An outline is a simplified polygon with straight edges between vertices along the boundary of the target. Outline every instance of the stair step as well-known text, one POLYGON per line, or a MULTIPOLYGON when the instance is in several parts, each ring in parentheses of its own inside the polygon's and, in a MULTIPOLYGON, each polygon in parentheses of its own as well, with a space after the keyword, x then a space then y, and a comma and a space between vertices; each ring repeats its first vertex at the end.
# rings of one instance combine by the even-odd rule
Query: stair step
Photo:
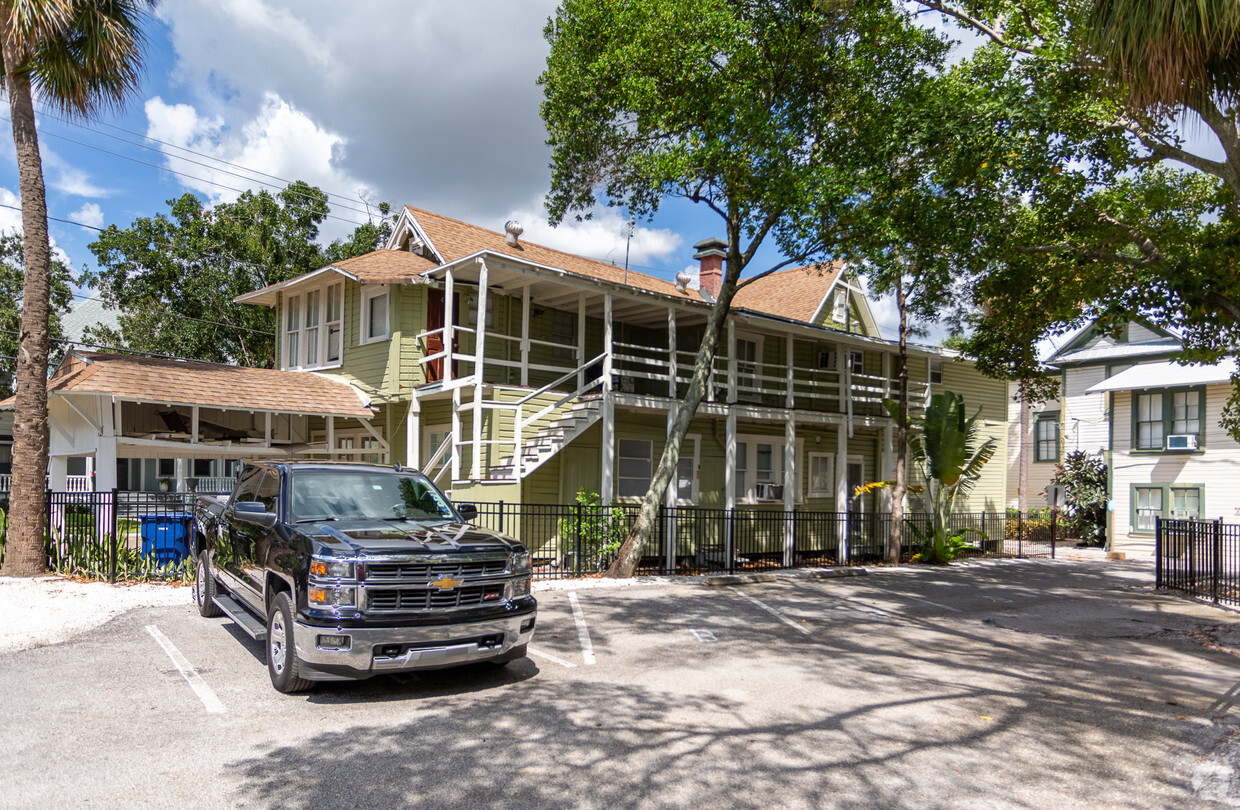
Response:
POLYGON ((266 625, 229 596, 225 595, 216 595, 212 601, 235 623, 252 638, 258 641, 265 641, 267 637, 266 625))

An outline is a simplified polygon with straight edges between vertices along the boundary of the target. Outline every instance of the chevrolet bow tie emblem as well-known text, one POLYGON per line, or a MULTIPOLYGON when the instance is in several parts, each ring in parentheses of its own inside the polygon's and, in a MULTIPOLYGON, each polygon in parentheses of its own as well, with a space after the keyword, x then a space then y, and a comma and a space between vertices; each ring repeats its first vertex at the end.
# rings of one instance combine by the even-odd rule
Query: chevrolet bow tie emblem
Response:
POLYGON ((450 590, 462 584, 463 580, 454 579, 449 577, 444 577, 430 583, 430 585, 440 590, 450 590))

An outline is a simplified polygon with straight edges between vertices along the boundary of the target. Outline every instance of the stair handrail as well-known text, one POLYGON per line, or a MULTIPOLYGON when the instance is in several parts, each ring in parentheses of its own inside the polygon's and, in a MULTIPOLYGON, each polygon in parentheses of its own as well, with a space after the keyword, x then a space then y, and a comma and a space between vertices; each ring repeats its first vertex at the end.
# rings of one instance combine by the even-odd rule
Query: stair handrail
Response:
MULTIPOLYGON (((596 364, 605 358, 607 352, 603 352, 594 358, 569 371, 562 376, 520 399, 516 401, 512 404, 519 408, 532 399, 544 393, 558 385, 564 381, 596 364)), ((583 387, 583 391, 593 386, 583 387)))
MULTIPOLYGON (((425 469, 433 469, 435 465, 442 459, 447 449, 452 443, 453 437, 450 432, 441 443, 426 464, 425 469)), ((444 471, 449 470, 449 465, 445 464, 431 480, 437 484, 444 471)))

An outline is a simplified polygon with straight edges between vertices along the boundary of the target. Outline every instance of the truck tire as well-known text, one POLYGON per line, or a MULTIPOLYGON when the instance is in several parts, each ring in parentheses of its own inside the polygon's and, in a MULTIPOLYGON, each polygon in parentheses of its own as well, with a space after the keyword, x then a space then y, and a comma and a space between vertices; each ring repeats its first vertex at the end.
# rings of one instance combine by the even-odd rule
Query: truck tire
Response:
POLYGON ((217 592, 215 580, 210 571, 208 551, 204 548, 198 555, 196 564, 193 594, 196 605, 201 616, 211 618, 221 616, 222 612, 213 600, 217 592))
POLYGON ((280 592, 275 597, 269 609, 267 621, 267 664, 272 683, 276 690, 283 693, 293 693, 306 691, 313 687, 314 683, 300 677, 300 662, 297 656, 293 633, 293 611, 287 592, 280 592))

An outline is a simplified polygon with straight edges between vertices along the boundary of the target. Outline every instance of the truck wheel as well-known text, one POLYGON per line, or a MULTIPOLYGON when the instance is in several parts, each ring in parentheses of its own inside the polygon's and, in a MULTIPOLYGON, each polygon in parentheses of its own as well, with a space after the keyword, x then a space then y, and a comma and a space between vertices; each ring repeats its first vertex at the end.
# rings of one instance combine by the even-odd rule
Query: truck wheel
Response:
POLYGON ((193 596, 199 612, 201 616, 210 618, 221 616, 222 612, 213 600, 217 592, 215 581, 210 572, 208 556, 208 551, 204 549, 198 553, 193 590, 193 596))
POLYGON ((314 683, 300 677, 300 662, 297 657, 293 634, 293 612, 287 591, 277 594, 270 607, 267 622, 267 660, 270 677, 274 688, 283 693, 292 693, 305 691, 313 687, 314 683))

